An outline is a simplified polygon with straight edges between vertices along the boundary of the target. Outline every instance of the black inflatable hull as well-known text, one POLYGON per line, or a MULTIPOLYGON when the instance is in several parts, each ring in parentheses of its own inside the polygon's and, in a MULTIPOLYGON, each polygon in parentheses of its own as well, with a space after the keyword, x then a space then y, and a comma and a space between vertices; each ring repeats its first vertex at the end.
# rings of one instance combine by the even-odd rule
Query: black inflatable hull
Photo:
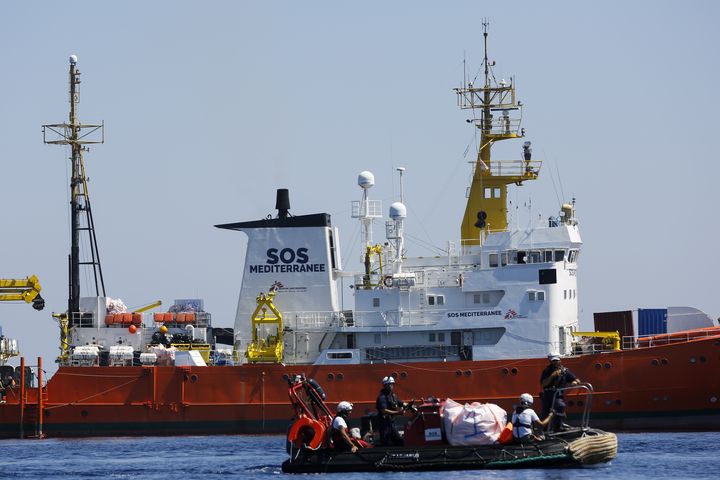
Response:
POLYGON ((522 445, 452 446, 445 445, 414 447, 381 447, 362 449, 355 453, 330 450, 303 450, 291 452, 292 456, 282 464, 282 471, 288 473, 374 472, 387 471, 424 471, 480 469, 540 468, 577 466, 608 462, 617 455, 617 440, 614 434, 592 429, 564 432, 542 442, 522 445))

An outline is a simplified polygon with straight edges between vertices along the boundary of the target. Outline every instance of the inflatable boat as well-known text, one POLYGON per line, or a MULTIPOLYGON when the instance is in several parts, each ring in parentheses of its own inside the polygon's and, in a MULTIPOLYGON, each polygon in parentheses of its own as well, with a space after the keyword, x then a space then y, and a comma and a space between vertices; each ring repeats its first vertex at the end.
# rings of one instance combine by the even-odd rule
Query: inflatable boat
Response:
MULTIPOLYGON (((495 443, 483 445, 450 445, 445 432, 439 437, 433 433, 442 425, 443 403, 434 399, 410 408, 411 417, 404 429, 405 446, 376 446, 358 449, 355 453, 333 447, 329 432, 333 416, 325 401, 323 390, 315 381, 298 376, 289 381, 291 398, 296 416, 288 432, 288 452, 290 456, 281 466, 284 473, 362 472, 532 468, 582 466, 608 462, 617 456, 617 439, 614 434, 588 427, 589 412, 583 416, 583 426, 545 434, 544 440, 527 444, 513 443, 512 426, 508 425, 495 443)), ((372 439, 372 421, 363 421, 363 438, 372 439)), ((592 387, 586 384, 579 387, 592 394, 592 387)))

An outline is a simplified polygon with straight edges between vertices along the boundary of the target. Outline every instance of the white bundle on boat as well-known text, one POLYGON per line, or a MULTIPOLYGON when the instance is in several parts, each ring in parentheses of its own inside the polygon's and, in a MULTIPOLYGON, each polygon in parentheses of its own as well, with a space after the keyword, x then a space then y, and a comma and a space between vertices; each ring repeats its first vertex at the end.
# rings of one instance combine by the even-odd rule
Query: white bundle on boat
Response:
POLYGON ((171 366, 175 364, 175 353, 177 349, 175 347, 171 347, 167 348, 163 345, 154 345, 150 347, 150 352, 155 354, 157 359, 156 361, 156 365, 161 366, 171 366))
POLYGON ((113 299, 107 296, 106 301, 106 305, 107 313, 109 314, 126 313, 128 310, 124 303, 121 299, 113 299))
POLYGON ((496 443, 503 429, 507 423, 507 414, 504 409, 494 404, 474 402, 470 404, 462 405, 448 398, 445 403, 443 419, 446 437, 450 445, 486 445, 496 443))

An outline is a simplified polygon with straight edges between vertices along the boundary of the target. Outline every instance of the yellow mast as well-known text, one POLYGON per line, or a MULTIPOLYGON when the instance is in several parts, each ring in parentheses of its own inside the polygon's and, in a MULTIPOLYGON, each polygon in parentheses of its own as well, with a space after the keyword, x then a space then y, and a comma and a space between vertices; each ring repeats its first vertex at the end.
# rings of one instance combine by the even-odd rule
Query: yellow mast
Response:
POLYGON ((507 202, 507 186, 511 184, 520 185, 523 181, 536 179, 540 168, 540 162, 531 161, 530 141, 523 144, 523 160, 491 161, 491 147, 497 141, 524 137, 524 129, 520 128, 522 113, 522 103, 517 101, 514 80, 497 82, 491 70, 495 63, 488 61, 487 32, 488 22, 484 20, 484 86, 478 87, 464 79, 464 87, 454 89, 457 96, 458 106, 462 109, 480 110, 480 117, 467 121, 474 124, 480 130, 480 144, 461 228, 461 245, 466 252, 473 246, 481 245, 488 233, 506 231, 508 227, 507 202))

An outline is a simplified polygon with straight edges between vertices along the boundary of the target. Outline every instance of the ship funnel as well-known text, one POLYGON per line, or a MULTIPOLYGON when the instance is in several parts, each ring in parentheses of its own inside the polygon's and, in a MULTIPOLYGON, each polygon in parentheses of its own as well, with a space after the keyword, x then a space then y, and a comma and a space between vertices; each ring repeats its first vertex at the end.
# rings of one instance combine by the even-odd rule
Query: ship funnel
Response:
POLYGON ((286 219, 288 216, 288 212, 290 208, 289 193, 289 189, 277 189, 276 198, 276 205, 275 207, 278 211, 278 218, 282 219, 286 219))

